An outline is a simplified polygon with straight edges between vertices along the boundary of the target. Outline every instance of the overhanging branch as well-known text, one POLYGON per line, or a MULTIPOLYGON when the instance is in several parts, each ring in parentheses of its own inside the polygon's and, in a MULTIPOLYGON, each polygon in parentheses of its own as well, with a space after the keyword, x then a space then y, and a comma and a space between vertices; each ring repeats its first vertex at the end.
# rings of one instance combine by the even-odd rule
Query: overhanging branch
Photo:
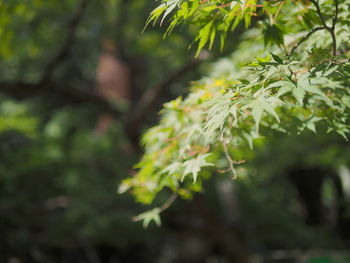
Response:
POLYGON ((87 103, 91 103, 97 107, 102 111, 112 115, 113 116, 119 118, 122 116, 122 112, 119 109, 104 98, 96 93, 87 91, 80 89, 69 87, 59 87, 54 84, 50 82, 46 82, 38 84, 34 84, 21 82, 14 83, 0 82, 0 92, 17 99, 23 99, 33 97, 39 94, 49 93, 51 95, 58 95, 66 97, 73 100, 77 102, 87 103))
POLYGON ((177 81, 185 74, 196 68, 200 64, 201 60, 191 60, 179 69, 166 77, 153 87, 147 90, 136 104, 131 110, 123 112, 120 109, 103 97, 96 93, 81 89, 78 89, 71 86, 59 86, 49 80, 35 84, 20 82, 12 83, 0 82, 0 92, 17 99, 23 99, 32 97, 41 94, 59 95, 78 102, 93 104, 103 112, 109 114, 114 117, 119 119, 123 124, 124 129, 131 142, 136 145, 141 133, 141 128, 146 119, 146 117, 155 107, 156 103, 163 92, 173 83, 177 81))

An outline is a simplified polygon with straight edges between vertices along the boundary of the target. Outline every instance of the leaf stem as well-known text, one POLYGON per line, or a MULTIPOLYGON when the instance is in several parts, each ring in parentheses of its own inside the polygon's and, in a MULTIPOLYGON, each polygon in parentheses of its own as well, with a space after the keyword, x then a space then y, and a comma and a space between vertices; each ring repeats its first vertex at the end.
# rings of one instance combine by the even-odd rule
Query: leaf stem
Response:
POLYGON ((237 180, 237 172, 235 168, 234 167, 234 163, 235 163, 232 159, 229 153, 228 149, 227 144, 224 138, 222 136, 221 141, 221 142, 223 146, 225 156, 229 164, 230 171, 232 172, 234 181, 236 178, 237 180))
POLYGON ((172 194, 165 203, 163 203, 161 207, 159 209, 159 213, 162 213, 163 212, 171 206, 173 202, 177 199, 178 195, 177 193, 172 193, 172 194))

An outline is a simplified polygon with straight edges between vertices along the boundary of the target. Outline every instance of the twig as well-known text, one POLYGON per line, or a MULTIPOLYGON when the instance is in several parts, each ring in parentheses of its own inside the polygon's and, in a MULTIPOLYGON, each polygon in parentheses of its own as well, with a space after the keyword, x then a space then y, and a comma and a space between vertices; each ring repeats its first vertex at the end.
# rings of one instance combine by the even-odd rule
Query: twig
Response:
POLYGON ((178 196, 178 194, 176 193, 172 193, 172 194, 166 202, 164 203, 163 204, 159 209, 159 213, 162 213, 163 212, 171 206, 177 198, 178 196))
POLYGON ((225 140, 222 135, 221 142, 223 146, 224 152, 224 153, 229 164, 230 171, 232 172, 233 176, 234 181, 236 178, 237 180, 237 172, 235 168, 234 167, 234 163, 235 163, 232 159, 229 153, 226 141, 225 140))
POLYGON ((286 2, 287 1, 283 1, 281 2, 280 3, 278 9, 275 14, 273 18, 273 22, 276 23, 277 18, 283 6, 286 2))
POLYGON ((294 46, 291 51, 290 51, 288 55, 291 56, 296 49, 312 35, 316 32, 322 30, 326 30, 327 28, 326 29, 323 25, 322 27, 317 27, 315 28, 306 35, 295 45, 294 46))
POLYGON ((332 27, 330 31, 332 37, 333 43, 333 55, 336 56, 337 52, 337 44, 335 32, 335 28, 338 18, 339 8, 338 4, 338 0, 334 0, 336 10, 335 11, 335 15, 332 22, 332 27))
POLYGON ((332 38, 332 42, 333 56, 336 56, 337 54, 337 45, 336 36, 334 30, 329 30, 330 33, 332 38))
POLYGON ((332 27, 333 31, 335 29, 335 25, 336 25, 338 19, 339 9, 338 0, 334 0, 336 10, 335 11, 335 15, 333 19, 332 27))
MULTIPOLYGON (((158 213, 160 214, 164 212, 166 210, 173 204, 176 199, 177 199, 178 195, 177 193, 172 193, 172 194, 159 208, 158 213)), ((136 222, 141 220, 142 218, 138 217, 140 216, 136 216, 132 218, 132 221, 136 222)))
POLYGON ((330 28, 327 25, 322 13, 319 5, 317 1, 313 0, 309 0, 315 5, 316 9, 316 10, 320 18, 321 22, 325 28, 330 28))

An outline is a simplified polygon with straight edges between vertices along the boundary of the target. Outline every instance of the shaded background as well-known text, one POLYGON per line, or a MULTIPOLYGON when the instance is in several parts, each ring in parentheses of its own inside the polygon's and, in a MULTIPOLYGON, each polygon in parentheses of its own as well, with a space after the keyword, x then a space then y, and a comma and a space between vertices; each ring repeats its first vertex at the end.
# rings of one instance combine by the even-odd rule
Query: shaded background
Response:
MULTIPOLYGON (((166 27, 151 27, 141 34, 149 13, 155 6, 154 1, 138 0, 0 0, 0 262, 9 263, 34 262, 87 262, 91 263, 138 262, 246 262, 248 257, 254 262, 285 262, 336 263, 349 262, 350 217, 349 204, 350 192, 349 143, 335 135, 316 136, 310 132, 298 137, 277 134, 256 148, 246 169, 247 176, 235 182, 223 176, 213 176, 204 188, 205 192, 196 196, 190 201, 178 201, 162 215, 162 226, 143 229, 141 224, 132 222, 131 217, 150 208, 137 204, 129 194, 120 195, 116 193, 119 182, 134 173, 132 167, 143 153, 138 141, 142 131, 157 121, 157 113, 164 102, 186 93, 189 82, 198 78, 210 69, 210 62, 231 54, 239 40, 239 33, 230 36, 223 53, 216 51, 204 52, 199 59, 194 60, 194 50, 188 50, 196 29, 189 27, 180 28, 164 41, 163 37, 166 27)), ((170 193, 163 192, 157 202, 162 203, 170 193)))

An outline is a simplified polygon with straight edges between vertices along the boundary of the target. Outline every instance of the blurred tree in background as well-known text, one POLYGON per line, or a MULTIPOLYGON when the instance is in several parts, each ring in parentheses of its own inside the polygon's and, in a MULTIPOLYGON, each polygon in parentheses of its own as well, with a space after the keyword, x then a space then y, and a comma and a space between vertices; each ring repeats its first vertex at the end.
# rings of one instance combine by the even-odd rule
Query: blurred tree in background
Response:
MULTIPOLYGON (((232 84, 231 75, 236 73, 241 65, 252 61, 255 56, 265 56, 264 37, 266 43, 282 41, 276 30, 261 22, 265 16, 257 16, 251 21, 253 29, 242 35, 245 26, 237 23, 234 34, 227 32, 225 47, 221 53, 215 44, 212 50, 204 50, 200 53, 187 47, 197 38, 201 50, 212 37, 201 42, 205 32, 198 36, 198 21, 173 32, 164 41, 165 27, 149 27, 141 34, 148 17, 156 5, 153 1, 133 0, 64 0, 0 0, 0 262, 194 262, 350 262, 347 246, 350 235, 349 210, 349 144, 339 135, 307 131, 298 136, 271 131, 266 138, 254 139, 254 150, 243 146, 233 157, 247 159, 247 164, 238 169, 241 177, 233 182, 225 167, 225 159, 216 155, 215 159, 219 172, 209 170, 201 172, 196 184, 188 177, 180 194, 188 198, 194 191, 192 200, 178 201, 162 214, 162 227, 151 225, 146 229, 131 220, 136 215, 154 207, 167 208, 170 193, 166 190, 160 191, 152 206, 137 205, 131 195, 117 195, 118 186, 124 178, 140 178, 132 168, 143 152, 139 142, 144 129, 157 122, 157 113, 165 102, 187 94, 189 85, 196 87, 199 82, 191 82, 203 75, 208 76, 203 80, 220 89, 232 84)), ((155 133, 159 144, 167 139, 163 133, 155 133)), ((165 106, 177 111, 179 99, 165 106)), ((312 23, 319 23, 311 11, 304 16, 310 16, 312 23)), ((323 38, 320 34, 305 50, 323 38)), ((174 128, 182 122, 172 118, 174 128)), ((163 23, 171 27, 171 20, 165 19, 163 23)), ((342 55, 348 56, 347 46, 342 46, 345 50, 342 55)), ((148 176, 147 166, 140 167, 148 176)), ((287 23, 281 23, 287 28, 293 27, 287 23)), ((146 182, 152 183, 153 178, 146 178, 146 182)), ((347 16, 339 18, 346 21, 347 16)))

